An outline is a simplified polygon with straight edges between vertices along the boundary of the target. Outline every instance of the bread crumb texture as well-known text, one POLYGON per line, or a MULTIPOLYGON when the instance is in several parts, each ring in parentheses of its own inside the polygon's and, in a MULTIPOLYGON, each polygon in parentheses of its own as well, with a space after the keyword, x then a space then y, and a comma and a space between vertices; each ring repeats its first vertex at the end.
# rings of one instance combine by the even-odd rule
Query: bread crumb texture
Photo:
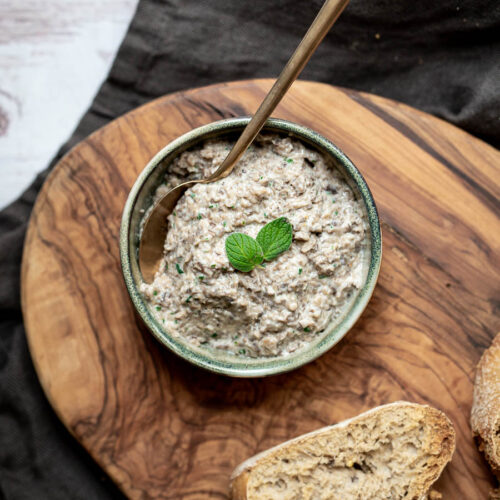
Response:
POLYGON ((497 334, 490 348, 485 351, 477 367, 474 388, 474 395, 471 416, 471 425, 473 433, 479 448, 484 454, 497 478, 500 479, 500 334, 497 334))
POLYGON ((246 500, 316 500, 337 499, 342 500, 395 499, 418 500, 425 498, 431 485, 439 476, 446 463, 451 459, 455 445, 455 434, 452 424, 442 412, 426 406, 404 402, 380 407, 340 425, 328 427, 272 449, 247 470, 246 500))

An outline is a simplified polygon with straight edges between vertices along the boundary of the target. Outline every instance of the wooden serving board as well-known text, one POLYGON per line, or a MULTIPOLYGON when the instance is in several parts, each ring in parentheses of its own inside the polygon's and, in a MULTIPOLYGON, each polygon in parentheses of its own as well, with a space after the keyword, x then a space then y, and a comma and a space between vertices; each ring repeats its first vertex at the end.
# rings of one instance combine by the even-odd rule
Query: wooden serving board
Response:
POLYGON ((485 499, 493 480, 471 437, 469 422, 475 364, 500 327, 498 286, 500 262, 499 185, 500 152, 451 125, 401 104, 367 94, 310 82, 296 82, 274 115, 309 126, 335 142, 361 170, 372 190, 382 220, 384 255, 379 281, 370 304, 351 332, 335 347, 319 359, 291 373, 264 379, 238 380, 212 374, 185 363, 156 342, 135 316, 123 282, 119 265, 118 236, 122 208, 132 184, 149 159, 168 142, 192 128, 221 118, 253 113, 271 85, 270 79, 221 84, 166 96, 121 117, 83 141, 59 162, 42 189, 32 216, 26 240, 22 267, 22 298, 24 317, 32 357, 47 397, 65 425, 130 498, 194 499, 227 498, 229 476, 233 468, 247 457, 294 436, 347 418, 378 405, 402 399, 433 405, 447 413, 457 430, 457 451, 437 485, 446 499, 485 499))

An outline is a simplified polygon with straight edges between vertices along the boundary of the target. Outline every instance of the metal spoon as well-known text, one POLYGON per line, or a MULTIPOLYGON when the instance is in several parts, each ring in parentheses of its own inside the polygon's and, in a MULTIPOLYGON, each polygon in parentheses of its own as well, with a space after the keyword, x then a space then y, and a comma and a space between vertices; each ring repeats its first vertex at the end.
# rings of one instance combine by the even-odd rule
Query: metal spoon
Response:
POLYGON ((167 230, 167 217, 173 210, 179 198, 188 187, 198 183, 212 183, 229 175, 238 161, 263 127, 266 121, 300 73, 326 34, 342 12, 349 0, 327 0, 324 4, 304 37, 282 71, 279 77, 229 153, 217 170, 208 178, 187 181, 178 185, 159 199, 151 211, 143 227, 139 251, 139 265, 144 282, 151 283, 163 257, 163 248, 167 230))

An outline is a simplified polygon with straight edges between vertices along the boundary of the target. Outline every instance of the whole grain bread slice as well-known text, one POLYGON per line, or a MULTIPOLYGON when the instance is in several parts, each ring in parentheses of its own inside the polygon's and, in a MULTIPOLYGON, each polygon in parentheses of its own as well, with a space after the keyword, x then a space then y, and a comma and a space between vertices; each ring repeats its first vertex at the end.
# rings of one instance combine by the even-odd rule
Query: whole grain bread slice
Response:
POLYGON ((391 499, 420 500, 425 498, 433 482, 438 478, 446 464, 450 461, 455 448, 455 433, 451 423, 444 413, 431 407, 407 402, 397 402, 375 408, 358 416, 335 425, 326 427, 293 439, 250 458, 235 469, 231 477, 231 499, 236 500, 348 500, 391 499))
MULTIPOLYGON (((500 481, 500 334, 497 334, 491 345, 483 354, 478 364, 475 377, 473 401, 471 413, 471 425, 474 437, 479 448, 483 452, 495 475, 500 481)), ((493 493, 491 498, 500 498, 500 490, 493 493)))

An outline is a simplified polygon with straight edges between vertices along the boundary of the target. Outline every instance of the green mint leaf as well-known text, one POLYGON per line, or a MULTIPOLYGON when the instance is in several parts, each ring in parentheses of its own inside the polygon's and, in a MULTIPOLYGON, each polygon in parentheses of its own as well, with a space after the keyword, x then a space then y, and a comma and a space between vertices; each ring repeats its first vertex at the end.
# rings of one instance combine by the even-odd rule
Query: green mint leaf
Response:
POLYGON ((265 225, 259 232, 256 239, 262 248, 264 260, 268 261, 276 257, 288 249, 292 242, 292 236, 293 230, 292 226, 285 217, 281 217, 265 225))
POLYGON ((245 234, 241 233, 232 233, 226 238, 225 245, 226 253, 230 263, 234 268, 243 272, 249 272, 257 265, 261 264, 263 257, 263 253, 261 248, 257 241, 245 234))

